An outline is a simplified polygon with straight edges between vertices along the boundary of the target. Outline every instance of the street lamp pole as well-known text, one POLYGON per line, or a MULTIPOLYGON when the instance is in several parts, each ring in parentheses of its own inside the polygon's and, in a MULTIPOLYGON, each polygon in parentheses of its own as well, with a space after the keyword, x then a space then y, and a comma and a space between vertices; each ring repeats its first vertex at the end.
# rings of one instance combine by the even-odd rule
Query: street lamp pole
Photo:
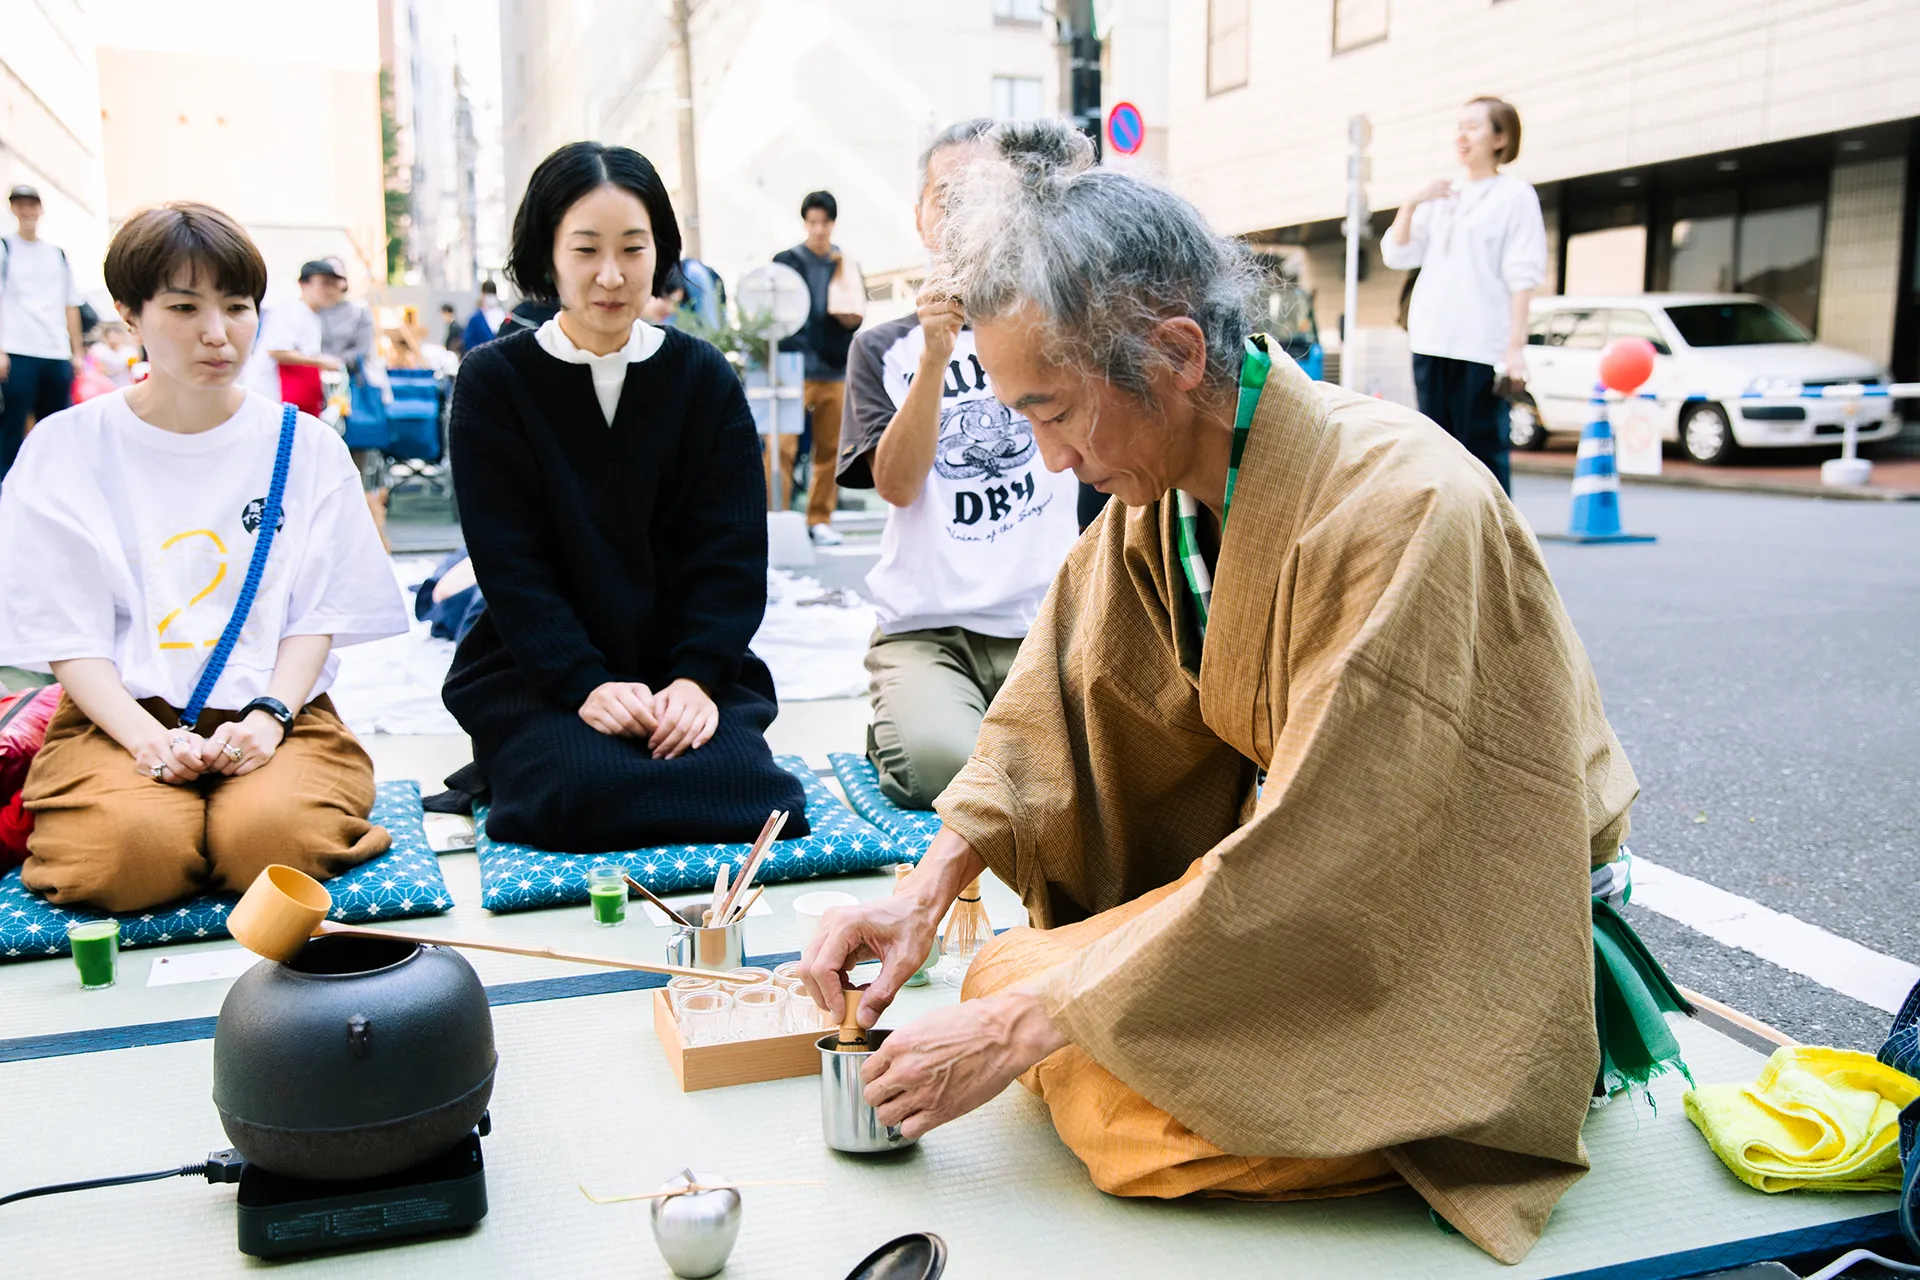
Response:
POLYGON ((673 0, 673 17, 675 37, 677 108, 681 182, 680 218, 684 257, 701 258, 700 224, 693 91, 691 43, 689 31, 689 0, 673 0))

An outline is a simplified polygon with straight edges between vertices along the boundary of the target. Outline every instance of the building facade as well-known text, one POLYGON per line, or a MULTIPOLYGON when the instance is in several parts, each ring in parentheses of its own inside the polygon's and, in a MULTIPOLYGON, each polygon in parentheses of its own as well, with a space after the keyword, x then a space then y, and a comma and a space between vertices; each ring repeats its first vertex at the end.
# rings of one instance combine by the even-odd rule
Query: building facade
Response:
MULTIPOLYGON (((1827 342, 1889 363, 1900 377, 1920 376, 1920 279, 1916 279, 1914 178, 1920 147, 1920 7, 1907 0, 1622 0, 1604 7, 1553 0, 1172 0, 1169 32, 1170 178, 1223 229, 1298 254, 1325 332, 1339 332, 1348 119, 1370 117, 1372 232, 1377 239, 1405 195, 1454 169, 1451 141, 1461 103, 1482 93, 1508 98, 1523 115, 1523 143, 1513 171, 1539 188, 1552 251, 1549 291, 1736 290, 1770 297, 1827 342)), ((1361 329, 1393 326, 1402 281, 1368 244, 1358 320, 1361 329)))
MULTIPOLYGON (((25 183, 41 191, 44 212, 39 234, 66 250, 78 283, 99 308, 104 302, 101 266, 107 235, 106 184, 93 28, 77 0, 0 0, 0 169, 0 191, 25 183)), ((0 214, 0 233, 12 233, 12 221, 0 214)))
POLYGON ((181 22, 172 9, 135 0, 87 0, 83 7, 98 43, 97 124, 103 138, 106 220, 110 229, 141 208, 171 200, 195 200, 215 205, 245 224, 269 266, 269 300, 292 296, 300 263, 329 255, 342 258, 357 292, 385 276, 383 187, 379 95, 379 39, 375 0, 337 0, 328 7, 324 32, 316 32, 309 14, 291 5, 233 6, 216 21, 181 22))
MULTIPOLYGON (((703 257, 729 280, 800 239, 800 199, 815 188, 832 191, 841 207, 836 240, 863 265, 876 291, 886 295, 925 258, 913 224, 919 152, 938 129, 968 116, 1054 116, 1061 111, 1061 67, 1053 18, 1039 0, 948 0, 939 4, 900 4, 890 0, 729 0, 694 7, 690 41, 703 257)), ((535 163, 557 145, 585 137, 634 147, 655 162, 681 212, 687 208, 679 156, 675 47, 671 4, 611 5, 585 0, 500 0, 506 189, 515 203, 535 163)))

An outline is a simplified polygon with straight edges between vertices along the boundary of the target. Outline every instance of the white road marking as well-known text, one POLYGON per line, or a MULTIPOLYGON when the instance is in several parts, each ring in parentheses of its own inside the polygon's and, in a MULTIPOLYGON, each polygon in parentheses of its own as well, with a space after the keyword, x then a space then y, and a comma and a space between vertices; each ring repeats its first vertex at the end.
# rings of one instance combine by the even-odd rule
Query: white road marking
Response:
POLYGON ((1849 997, 1893 1014, 1920 977, 1920 965, 1886 955, 1801 920, 1634 854, 1632 902, 1677 921, 1725 945, 1738 948, 1849 997))

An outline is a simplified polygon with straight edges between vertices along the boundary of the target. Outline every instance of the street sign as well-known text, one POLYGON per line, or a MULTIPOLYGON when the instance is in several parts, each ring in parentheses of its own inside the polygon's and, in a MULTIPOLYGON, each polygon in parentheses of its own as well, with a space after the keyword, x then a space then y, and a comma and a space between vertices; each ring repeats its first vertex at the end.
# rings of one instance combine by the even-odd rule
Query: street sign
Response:
POLYGON ((1137 153, 1144 144, 1146 130, 1141 112, 1133 103, 1122 101, 1114 106, 1108 114, 1106 126, 1107 138, 1118 153, 1130 155, 1137 153))

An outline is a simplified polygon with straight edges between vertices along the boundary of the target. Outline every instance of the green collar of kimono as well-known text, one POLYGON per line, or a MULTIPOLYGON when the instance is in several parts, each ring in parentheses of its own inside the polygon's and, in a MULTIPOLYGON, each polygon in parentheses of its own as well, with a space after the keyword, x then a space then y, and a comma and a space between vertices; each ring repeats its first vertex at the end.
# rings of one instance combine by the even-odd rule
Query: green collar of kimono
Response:
MULTIPOLYGON (((1268 335, 1255 333, 1247 338, 1240 377, 1230 461, 1221 516, 1222 535, 1233 500, 1239 471, 1255 411, 1271 366, 1268 335)), ((1175 490, 1179 555, 1203 643, 1208 623, 1212 590, 1212 572, 1203 555, 1199 535, 1200 503, 1184 490, 1175 490)))

